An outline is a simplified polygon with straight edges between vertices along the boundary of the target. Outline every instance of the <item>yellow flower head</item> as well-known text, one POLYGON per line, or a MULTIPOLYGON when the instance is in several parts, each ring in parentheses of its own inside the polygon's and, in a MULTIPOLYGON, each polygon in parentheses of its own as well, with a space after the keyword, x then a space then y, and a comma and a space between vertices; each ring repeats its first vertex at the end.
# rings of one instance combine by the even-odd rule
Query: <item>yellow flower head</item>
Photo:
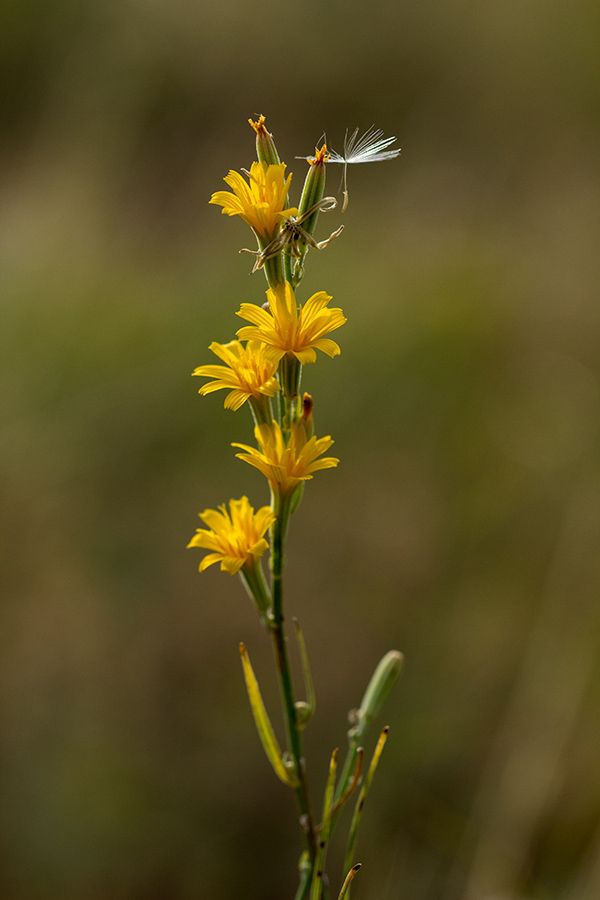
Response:
POLYGON ((248 184, 238 172, 231 170, 224 180, 234 191, 218 191, 212 195, 210 203, 223 206, 223 213, 231 216, 238 215, 251 226, 259 237, 267 239, 273 238, 279 227, 282 216, 297 215, 298 211, 294 208, 284 210, 292 175, 285 178, 285 164, 273 165, 254 161, 249 172, 245 172, 248 177, 248 184))
POLYGON ((317 458, 332 446, 333 441, 329 436, 319 439, 315 437, 307 438, 306 430, 301 422, 292 424, 289 443, 286 445, 280 426, 275 422, 269 425, 265 424, 259 425, 255 428, 255 434, 260 450, 238 443, 231 444, 245 451, 235 455, 259 469, 268 479, 274 490, 280 490, 284 495, 300 482, 311 479, 314 472, 322 469, 336 467, 339 460, 333 457, 317 458))
POLYGON ((251 397, 258 399, 262 396, 272 397, 281 387, 274 376, 278 364, 265 356, 266 346, 257 341, 248 341, 246 348, 239 341, 235 340, 225 344, 214 342, 208 348, 227 365, 207 365, 196 368, 192 374, 217 379, 202 386, 198 392, 204 395, 223 388, 231 390, 224 402, 225 407, 236 411, 251 397))
POLYGON ((287 353, 294 355, 301 364, 314 362, 316 358, 315 347, 332 357, 340 353, 340 348, 333 340, 322 337, 339 327, 347 321, 341 309, 337 308, 330 309, 326 307, 331 297, 322 291, 313 295, 304 306, 298 309, 293 289, 290 284, 286 282, 266 291, 270 312, 253 304, 244 303, 236 314, 254 324, 241 328, 236 335, 242 340, 260 340, 271 349, 267 351, 270 358, 277 362, 287 353))
POLYGON ((270 507, 266 506, 260 509, 255 513, 246 496, 238 500, 230 500, 228 513, 224 503, 218 510, 207 509, 199 516, 210 529, 199 529, 187 547, 198 547, 214 551, 202 559, 199 568, 200 573, 214 563, 220 562, 221 571, 226 571, 233 575, 245 565, 253 565, 269 546, 263 535, 276 518, 270 507))

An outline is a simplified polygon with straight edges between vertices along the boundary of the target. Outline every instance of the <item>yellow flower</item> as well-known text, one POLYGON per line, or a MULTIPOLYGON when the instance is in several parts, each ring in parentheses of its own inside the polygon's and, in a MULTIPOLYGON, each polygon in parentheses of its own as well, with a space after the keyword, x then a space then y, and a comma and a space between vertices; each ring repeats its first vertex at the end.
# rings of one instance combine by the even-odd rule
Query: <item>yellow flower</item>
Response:
POLYGON ((303 423, 292 423, 289 443, 286 445, 280 426, 275 422, 270 425, 264 424, 255 427, 255 434, 260 450, 238 443, 231 444, 246 452, 235 455, 257 468, 267 477, 274 490, 279 489, 284 495, 302 481, 311 479, 314 472, 322 469, 336 467, 339 459, 331 457, 316 459, 333 445, 333 441, 329 436, 319 439, 312 437, 308 440, 303 423))
POLYGON ((246 348, 239 341, 235 340, 225 344, 212 342, 209 349, 227 365, 207 365, 196 368, 192 374, 217 379, 202 386, 198 392, 204 395, 223 388, 231 390, 224 402, 224 407, 237 411, 250 397, 259 400, 262 396, 271 397, 281 388, 274 375, 278 364, 265 356, 265 345, 257 341, 248 341, 246 348))
POLYGON ((255 513, 246 496, 238 500, 230 500, 228 513, 225 504, 221 505, 218 510, 207 509, 199 516, 211 530, 199 529, 187 547, 198 547, 214 551, 202 560, 199 567, 200 573, 215 562, 220 562, 221 571, 226 571, 233 575, 246 565, 251 567, 269 546, 263 535, 276 518, 270 507, 266 506, 260 509, 255 513))
POLYGON ((330 309, 326 307, 331 297, 322 291, 311 296, 304 306, 298 309, 293 289, 287 282, 266 291, 270 312, 253 304, 243 303, 237 315, 253 323, 240 329, 236 335, 242 340, 259 340, 273 349, 268 351, 269 357, 278 362, 287 353, 294 355, 301 364, 314 362, 316 357, 315 347, 332 357, 340 353, 340 347, 333 341, 322 336, 338 328, 347 321, 341 309, 337 308, 330 309))
POLYGON ((231 170, 224 180, 234 191, 218 191, 212 195, 210 203, 223 206, 223 213, 231 216, 238 215, 263 239, 272 239, 279 228, 282 217, 298 214, 298 210, 294 208, 284 210, 292 175, 285 178, 285 164, 273 165, 254 161, 249 172, 243 170, 248 177, 248 184, 238 172, 231 170))

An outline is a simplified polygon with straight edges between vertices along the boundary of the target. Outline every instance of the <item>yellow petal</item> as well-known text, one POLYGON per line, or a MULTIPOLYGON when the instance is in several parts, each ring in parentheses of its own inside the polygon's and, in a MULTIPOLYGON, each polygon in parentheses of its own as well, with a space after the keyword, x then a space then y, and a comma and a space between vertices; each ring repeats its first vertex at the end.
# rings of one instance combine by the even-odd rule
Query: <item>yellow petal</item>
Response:
POLYGON ((316 360, 316 354, 315 350, 310 347, 305 349, 292 351, 301 364, 305 364, 314 363, 316 360))
POLYGON ((339 355, 341 351, 339 345, 331 339, 323 338, 319 338, 313 342, 313 346, 323 351, 332 358, 337 355, 339 355))
MULTIPOLYGON (((217 553, 213 553, 203 558, 199 565, 199 572, 202 572, 211 565, 221 561, 221 554, 217 553)), ((191 544, 187 546, 195 546, 191 544)))

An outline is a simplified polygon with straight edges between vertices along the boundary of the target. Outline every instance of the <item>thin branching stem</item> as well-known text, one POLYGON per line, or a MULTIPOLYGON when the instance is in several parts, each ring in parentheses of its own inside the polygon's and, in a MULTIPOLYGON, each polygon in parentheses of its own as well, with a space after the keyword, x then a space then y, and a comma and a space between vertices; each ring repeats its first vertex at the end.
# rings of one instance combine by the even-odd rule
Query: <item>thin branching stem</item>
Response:
POLYGON ((271 625, 276 662, 285 719, 288 747, 294 761, 299 782, 295 790, 305 848, 313 866, 317 851, 314 820, 305 769, 301 732, 297 722, 295 702, 283 618, 283 588, 282 577, 285 535, 289 513, 288 500, 276 493, 273 499, 274 511, 278 514, 271 531, 273 619, 271 625))

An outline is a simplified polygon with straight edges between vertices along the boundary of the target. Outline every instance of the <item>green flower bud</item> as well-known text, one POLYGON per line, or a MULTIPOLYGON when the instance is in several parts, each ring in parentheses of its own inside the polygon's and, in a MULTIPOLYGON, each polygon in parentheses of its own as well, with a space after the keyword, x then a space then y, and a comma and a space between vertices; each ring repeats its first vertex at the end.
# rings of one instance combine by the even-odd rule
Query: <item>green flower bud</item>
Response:
POLYGON ((256 141, 257 157, 259 162, 271 165, 280 165, 280 159, 274 141, 273 137, 266 129, 264 124, 265 117, 261 115, 256 123, 249 119, 248 121, 256 133, 256 141))
POLYGON ((296 721, 299 728, 302 729, 308 724, 312 715, 313 711, 307 702, 303 701, 296 701, 295 705, 296 715, 296 721))
POLYGON ((357 716, 359 727, 362 731, 375 719, 389 695, 397 680, 403 665, 404 657, 399 651, 390 650, 381 660, 376 668, 363 697, 357 716))
MULTIPOLYGON (((298 209, 300 218, 323 199, 326 180, 326 162, 329 156, 325 143, 320 150, 316 149, 314 158, 308 158, 309 168, 304 184, 298 209)), ((312 236, 316 228, 320 210, 318 208, 302 222, 303 229, 312 236)))

